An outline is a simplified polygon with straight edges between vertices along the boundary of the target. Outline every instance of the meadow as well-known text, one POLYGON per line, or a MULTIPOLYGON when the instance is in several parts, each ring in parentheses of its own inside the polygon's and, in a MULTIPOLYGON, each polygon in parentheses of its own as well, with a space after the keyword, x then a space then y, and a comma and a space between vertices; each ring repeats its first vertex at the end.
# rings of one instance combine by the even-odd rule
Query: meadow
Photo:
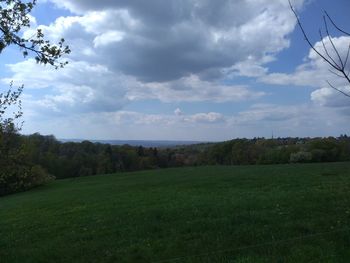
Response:
POLYGON ((59 180, 29 191, 0 198, 0 263, 34 262, 239 262, 350 262, 350 163, 341 163, 234 166, 212 166, 165 169, 74 178, 59 180))

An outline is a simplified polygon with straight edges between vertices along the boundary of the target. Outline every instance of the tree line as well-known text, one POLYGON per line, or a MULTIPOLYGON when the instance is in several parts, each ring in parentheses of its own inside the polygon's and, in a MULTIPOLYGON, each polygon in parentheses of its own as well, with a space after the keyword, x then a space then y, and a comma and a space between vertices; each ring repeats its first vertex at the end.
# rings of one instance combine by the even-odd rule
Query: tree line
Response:
POLYGON ((212 165, 243 165, 296 163, 350 161, 350 137, 343 135, 339 137, 315 138, 285 138, 267 139, 263 138, 245 139, 236 139, 219 143, 207 143, 166 148, 147 147, 126 145, 122 146, 98 143, 93 143, 89 141, 78 142, 61 142, 53 136, 44 136, 37 133, 27 136, 9 132, 3 133, 0 142, 0 164, 2 168, 0 175, 0 195, 26 190, 54 179, 59 179, 150 169, 189 166, 212 165))
POLYGON ((202 153, 200 158, 202 164, 237 165, 268 164, 304 163, 313 162, 325 162, 350 161, 350 138, 344 134, 337 138, 332 137, 322 138, 285 138, 267 139, 263 138, 245 139, 237 139, 221 143, 215 144, 208 148, 202 153))

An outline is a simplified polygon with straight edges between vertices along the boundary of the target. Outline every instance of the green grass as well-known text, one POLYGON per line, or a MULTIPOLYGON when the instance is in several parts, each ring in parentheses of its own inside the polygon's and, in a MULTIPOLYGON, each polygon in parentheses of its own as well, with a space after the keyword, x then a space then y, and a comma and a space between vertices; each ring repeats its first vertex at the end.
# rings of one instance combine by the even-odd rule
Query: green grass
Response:
POLYGON ((0 262, 146 262, 336 262, 349 262, 350 256, 350 163, 326 164, 218 167, 182 168, 88 177, 58 181, 31 191, 0 198, 0 262))

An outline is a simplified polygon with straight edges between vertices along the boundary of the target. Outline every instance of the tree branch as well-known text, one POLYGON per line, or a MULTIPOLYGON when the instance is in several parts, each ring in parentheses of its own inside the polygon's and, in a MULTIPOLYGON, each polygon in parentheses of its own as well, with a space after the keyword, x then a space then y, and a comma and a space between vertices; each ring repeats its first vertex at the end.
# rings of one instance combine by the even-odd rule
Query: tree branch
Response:
POLYGON ((324 15, 323 18, 325 25, 327 35, 330 42, 333 48, 333 49, 338 57, 338 58, 340 62, 342 67, 340 68, 343 69, 344 69, 344 64, 338 51, 334 44, 332 39, 329 33, 327 21, 326 20, 324 15))
POLYGON ((339 89, 334 86, 328 81, 326 81, 330 87, 339 92, 348 97, 350 97, 350 94, 347 93, 339 89))
MULTIPOLYGON (((324 11, 326 16, 323 16, 323 19, 327 37, 335 54, 333 56, 329 53, 329 49, 326 46, 321 30, 319 30, 321 41, 324 51, 326 55, 324 55, 315 48, 312 44, 307 34, 306 33, 297 13, 293 7, 290 0, 288 0, 290 8, 297 20, 298 25, 301 30, 304 37, 306 41, 312 50, 329 65, 335 70, 335 72, 330 69, 328 70, 338 77, 346 79, 346 80, 350 86, 350 79, 349 77, 350 69, 347 75, 346 73, 346 67, 348 62, 350 50, 350 44, 349 44, 346 56, 345 55, 345 60, 343 60, 330 34, 326 17, 330 20, 333 26, 339 31, 349 36, 350 34, 339 28, 331 18, 328 13, 324 11), (337 59, 340 61, 337 63, 337 59)), ((327 82, 330 87, 348 97, 350 97, 350 93, 347 93, 337 88, 328 81, 327 82)))
POLYGON ((345 77, 335 72, 330 69, 329 68, 329 72, 330 72, 338 77, 342 78, 346 78, 345 77))
POLYGON ((342 68, 336 63, 336 62, 330 55, 327 48, 326 47, 325 42, 324 44, 323 36, 321 30, 319 30, 320 38, 321 42, 323 46, 323 48, 326 54, 329 58, 334 64, 338 69, 338 70, 342 68))
POLYGON ((333 26, 339 31, 349 36, 350 36, 350 33, 347 32, 339 28, 336 24, 332 19, 328 13, 326 13, 328 12, 324 10, 324 12, 329 20, 330 20, 333 26))
POLYGON ((339 68, 335 65, 328 59, 323 55, 313 46, 304 29, 299 18, 290 1, 291 0, 287 0, 289 1, 290 8, 294 14, 297 20, 298 25, 302 32, 304 37, 308 44, 314 52, 315 52, 323 59, 332 67, 337 70, 339 70, 339 68))
POLYGON ((350 44, 349 44, 347 53, 346 58, 344 64, 344 71, 346 68, 349 56, 350 50, 350 44))

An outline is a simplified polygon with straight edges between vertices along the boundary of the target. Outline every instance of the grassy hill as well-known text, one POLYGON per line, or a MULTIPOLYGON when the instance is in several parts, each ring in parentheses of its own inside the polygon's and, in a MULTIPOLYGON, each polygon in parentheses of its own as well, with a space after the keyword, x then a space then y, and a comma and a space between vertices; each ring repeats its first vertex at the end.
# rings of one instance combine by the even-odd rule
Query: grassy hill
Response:
POLYGON ((153 262, 348 262, 350 255, 350 163, 326 164, 185 168, 150 171, 59 180, 49 185, 28 192, 0 198, 0 262, 153 262))

